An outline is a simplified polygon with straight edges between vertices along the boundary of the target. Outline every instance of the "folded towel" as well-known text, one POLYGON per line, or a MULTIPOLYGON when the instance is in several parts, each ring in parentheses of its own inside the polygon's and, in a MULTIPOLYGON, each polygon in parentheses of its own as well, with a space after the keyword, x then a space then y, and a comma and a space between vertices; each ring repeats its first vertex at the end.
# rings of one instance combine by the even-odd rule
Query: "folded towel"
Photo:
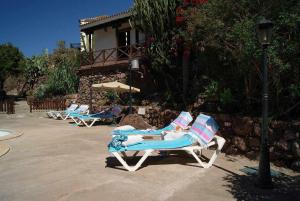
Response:
POLYGON ((126 147, 127 146, 136 144, 144 140, 142 135, 131 135, 133 136, 128 136, 128 139, 127 140, 122 142, 122 145, 126 147))
POLYGON ((138 143, 143 141, 144 140, 142 135, 129 136, 123 135, 117 135, 113 137, 111 142, 109 143, 108 147, 112 147, 117 150, 119 150, 130 145, 133 145, 138 144, 138 143))
POLYGON ((142 134, 147 135, 160 135, 163 131, 170 130, 174 130, 175 128, 171 125, 168 126, 161 129, 156 130, 152 129, 140 130, 129 128, 128 130, 124 129, 124 130, 119 129, 117 130, 113 130, 112 133, 114 135, 137 135, 139 134, 144 135, 142 134))
POLYGON ((164 140, 175 140, 183 136, 184 135, 188 133, 183 131, 176 132, 178 131, 165 131, 164 134, 165 134, 164 136, 164 140))
POLYGON ((117 135, 113 137, 111 142, 109 143, 108 147, 112 147, 117 150, 119 150, 124 147, 124 146, 121 144, 129 138, 125 135, 117 135))
POLYGON ((136 129, 132 126, 128 125, 123 125, 125 126, 120 126, 114 129, 114 131, 117 130, 132 130, 136 129))

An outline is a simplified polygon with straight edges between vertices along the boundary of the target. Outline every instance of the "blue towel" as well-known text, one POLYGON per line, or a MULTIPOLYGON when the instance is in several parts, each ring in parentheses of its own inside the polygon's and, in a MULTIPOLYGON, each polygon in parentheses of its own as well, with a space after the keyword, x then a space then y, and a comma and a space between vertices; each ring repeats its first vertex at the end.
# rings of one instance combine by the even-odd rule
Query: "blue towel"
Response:
MULTIPOLYGON (((117 138, 116 142, 115 143, 113 138, 112 142, 108 145, 109 152, 133 151, 136 151, 152 149, 156 150, 163 149, 171 149, 189 146, 193 144, 196 141, 193 137, 188 134, 185 135, 177 139, 168 141, 164 140, 146 140, 126 147, 122 146, 122 142, 120 142, 119 138, 117 138)), ((118 135, 114 137, 119 137, 123 140, 122 136, 123 137, 127 137, 123 135, 118 135)))
POLYGON ((96 119, 99 118, 106 119, 113 118, 113 114, 111 113, 95 113, 97 114, 82 115, 77 117, 84 120, 92 119, 96 119))
POLYGON ((112 131, 112 135, 135 135, 139 134, 144 135, 142 134, 147 135, 159 135, 164 131, 166 131, 175 130, 174 126, 172 126, 171 124, 161 129, 155 130, 140 130, 136 129, 124 130, 114 130, 112 131))
POLYGON ((69 116, 72 117, 79 117, 83 114, 78 113, 80 112, 76 113, 77 112, 71 112, 69 116))
POLYGON ((108 147, 113 147, 113 149, 117 151, 125 147, 122 144, 122 142, 126 141, 129 138, 125 135, 118 135, 114 137, 113 137, 111 142, 109 143, 108 147))

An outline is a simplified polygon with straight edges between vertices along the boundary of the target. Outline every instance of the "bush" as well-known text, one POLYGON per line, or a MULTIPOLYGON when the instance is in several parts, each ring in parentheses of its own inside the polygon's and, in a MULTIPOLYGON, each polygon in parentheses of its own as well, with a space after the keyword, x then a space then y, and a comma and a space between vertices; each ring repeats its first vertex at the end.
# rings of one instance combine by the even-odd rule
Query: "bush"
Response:
POLYGON ((58 48, 54 50, 53 54, 49 56, 47 67, 48 78, 47 78, 46 82, 37 89, 34 95, 38 98, 49 98, 55 96, 63 96, 67 94, 76 93, 78 88, 79 82, 79 78, 77 75, 77 70, 79 66, 79 54, 78 50, 70 49, 65 47, 65 43, 62 41, 58 41, 58 48))
POLYGON ((34 94, 33 94, 36 99, 41 99, 45 98, 47 89, 45 85, 41 84, 43 85, 41 85, 35 90, 34 94))

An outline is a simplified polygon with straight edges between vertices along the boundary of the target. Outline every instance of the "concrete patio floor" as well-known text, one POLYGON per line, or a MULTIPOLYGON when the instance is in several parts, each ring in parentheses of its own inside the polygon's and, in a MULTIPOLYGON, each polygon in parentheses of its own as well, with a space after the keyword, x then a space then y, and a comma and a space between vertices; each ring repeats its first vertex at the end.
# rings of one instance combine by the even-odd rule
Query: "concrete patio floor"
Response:
POLYGON ((299 175, 287 169, 272 167, 286 175, 276 180, 276 184, 274 190, 261 190, 254 187, 254 178, 244 174, 239 170, 246 166, 253 167, 257 166, 257 161, 251 161, 242 157, 228 157, 223 154, 219 156, 214 166, 209 169, 199 168, 193 159, 182 154, 177 157, 151 157, 142 168, 135 172, 126 172, 115 159, 110 156, 107 150, 107 144, 110 139, 110 131, 114 128, 110 126, 96 126, 89 128, 74 126, 67 121, 48 119, 43 112, 28 113, 25 103, 19 101, 16 109, 17 114, 11 115, 0 114, 0 129, 8 129, 23 132, 22 136, 10 140, 0 141, 0 143, 9 145, 11 149, 8 153, 0 158, 0 201, 46 201, 50 200, 71 201, 85 201, 89 200, 106 201, 118 201, 122 200, 135 201, 169 201, 210 200, 214 201, 243 200, 296 200, 300 198, 299 175))

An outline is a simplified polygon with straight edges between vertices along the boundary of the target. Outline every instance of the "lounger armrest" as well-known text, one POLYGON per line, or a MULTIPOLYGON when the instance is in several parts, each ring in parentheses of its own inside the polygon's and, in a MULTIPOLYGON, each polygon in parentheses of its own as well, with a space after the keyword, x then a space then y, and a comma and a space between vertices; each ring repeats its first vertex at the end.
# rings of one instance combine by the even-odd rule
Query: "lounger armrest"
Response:
POLYGON ((226 141, 224 138, 216 135, 215 134, 214 139, 218 147, 219 148, 217 148, 220 152, 223 147, 226 141))

